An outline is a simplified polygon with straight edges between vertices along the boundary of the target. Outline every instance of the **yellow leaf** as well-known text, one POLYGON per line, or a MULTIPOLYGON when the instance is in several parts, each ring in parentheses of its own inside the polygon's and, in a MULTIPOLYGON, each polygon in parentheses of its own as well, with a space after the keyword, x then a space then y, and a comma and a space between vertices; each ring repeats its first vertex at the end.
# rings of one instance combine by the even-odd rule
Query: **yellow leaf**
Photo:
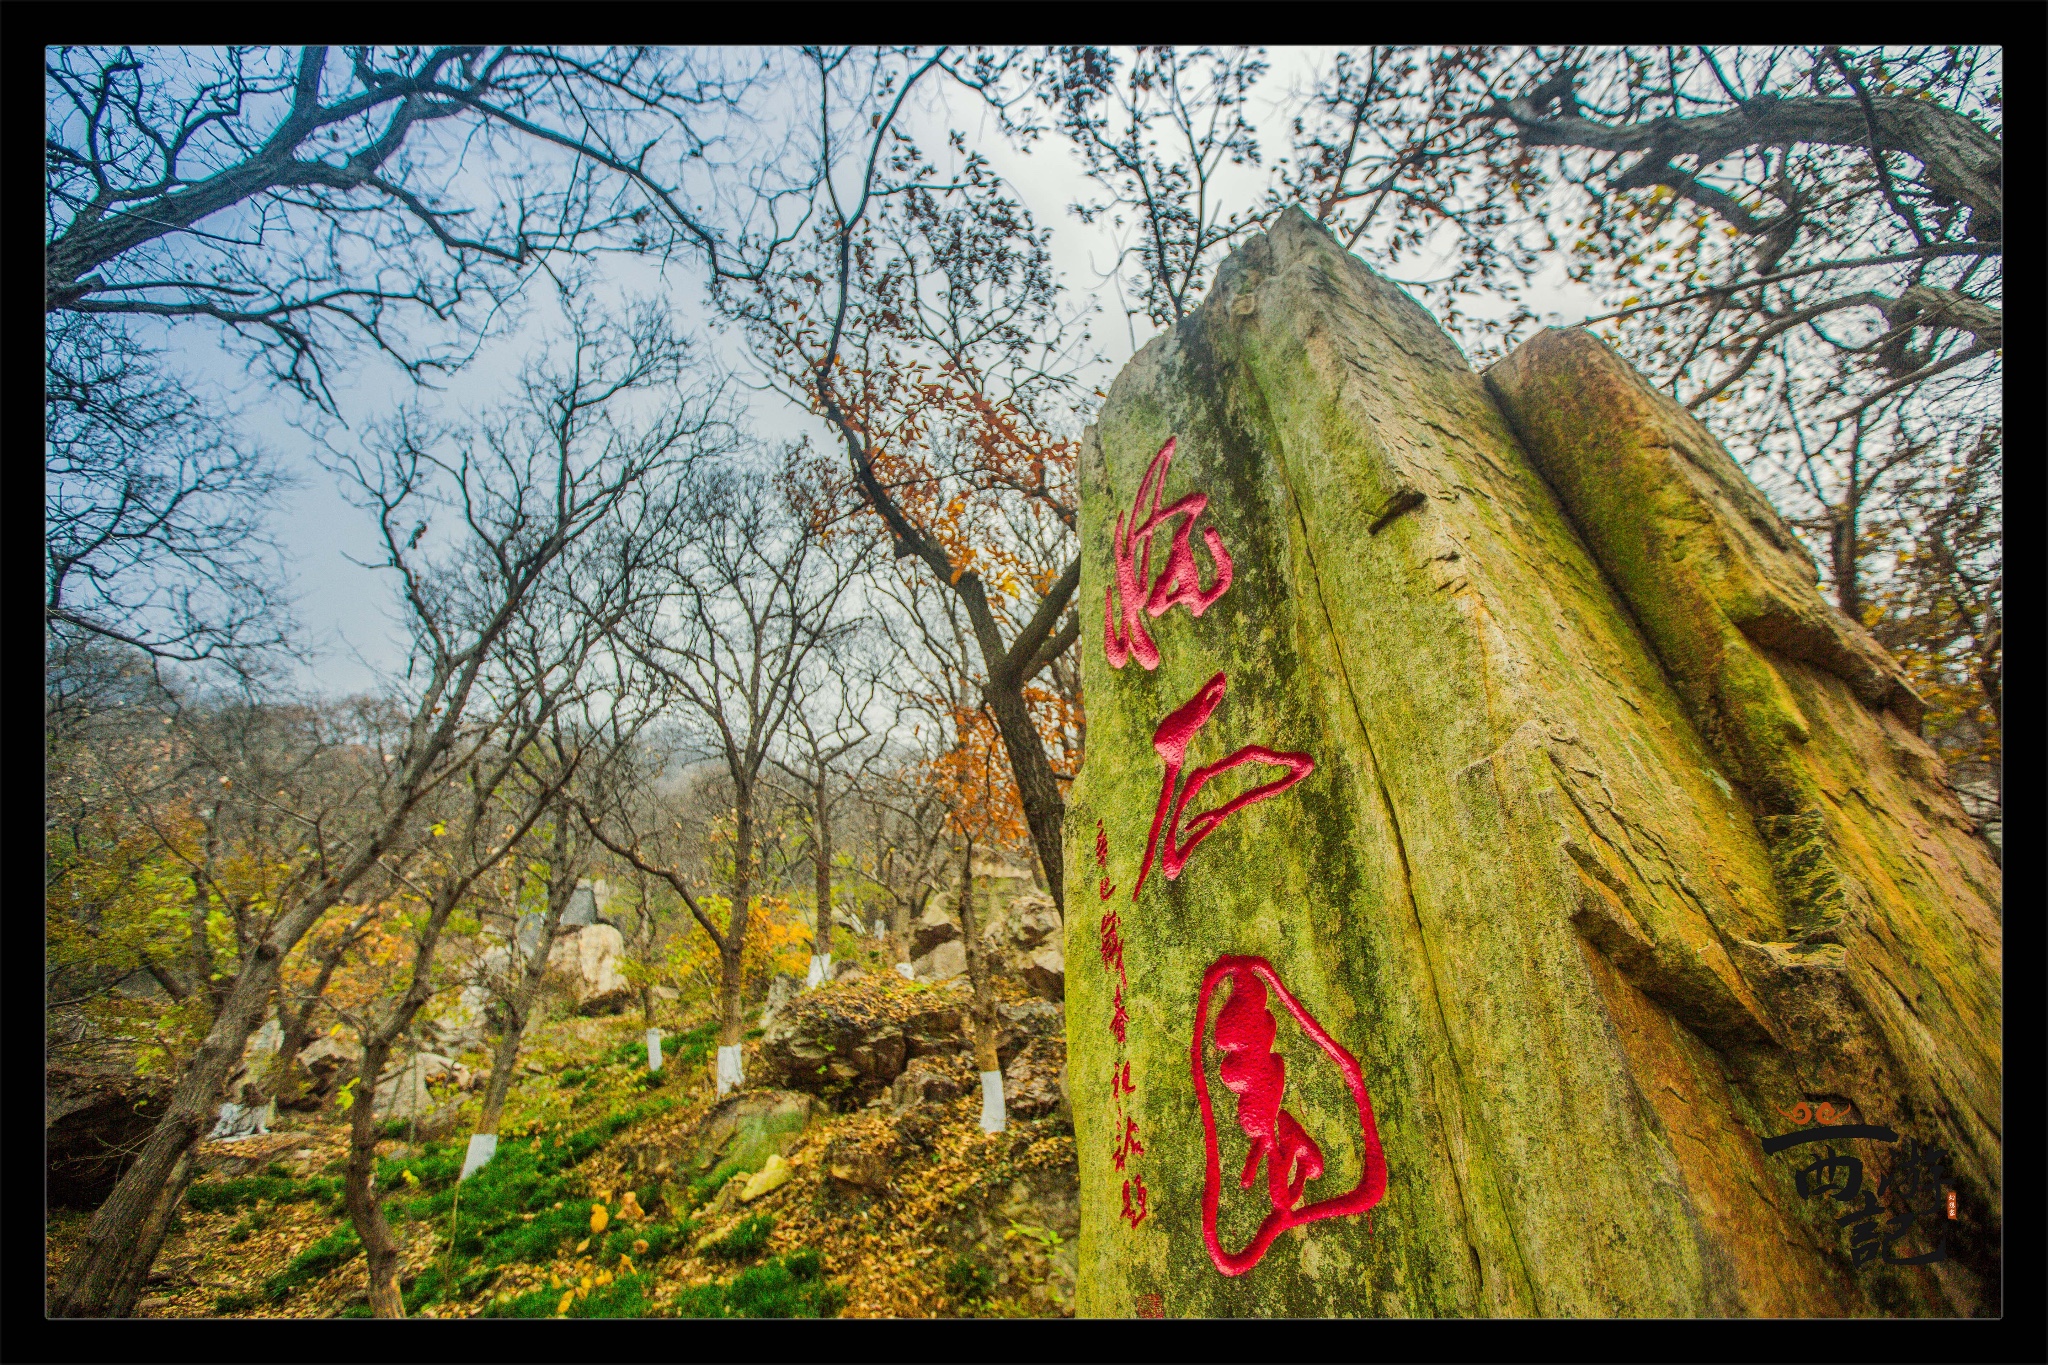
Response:
POLYGON ((577 1253, 581 1253, 588 1247, 590 1239, 587 1238, 577 1244, 575 1249, 577 1253))
POLYGON ((573 1290, 564 1294, 556 1310, 556 1316, 565 1316, 576 1296, 573 1290))
POLYGON ((593 1204, 590 1220, 590 1227, 593 1234, 602 1233, 609 1221, 608 1211, 603 1203, 593 1204))
POLYGON ((404 1168, 401 1173, 402 1179, 409 1185, 416 1186, 420 1183, 417 1177, 409 1168, 404 1168))
MULTIPOLYGON (((626 1255, 622 1254, 620 1258, 619 1273, 624 1274, 634 1274, 634 1268, 630 1258, 626 1255)), ((645 1241, 636 1242, 636 1246, 642 1247, 646 1245, 645 1241)))

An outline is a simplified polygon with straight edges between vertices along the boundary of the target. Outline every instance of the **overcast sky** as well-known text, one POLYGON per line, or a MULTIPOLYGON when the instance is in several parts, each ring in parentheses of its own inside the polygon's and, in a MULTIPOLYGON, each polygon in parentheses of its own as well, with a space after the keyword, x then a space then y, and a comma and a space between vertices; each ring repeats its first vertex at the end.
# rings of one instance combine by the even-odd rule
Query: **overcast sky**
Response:
MULTIPOLYGON (((350 562, 378 558, 370 517, 344 500, 336 480, 313 459, 314 443, 299 425, 309 415, 291 395, 265 389, 202 326, 175 328, 172 342, 180 367, 237 395, 247 435, 279 454, 300 477, 300 486, 285 498, 275 522, 312 658, 299 681, 320 692, 335 696, 372 687, 380 674, 403 666, 403 644, 388 576, 350 562)), ((1043 137, 1029 154, 1021 154, 1000 135, 980 102, 934 84, 911 124, 922 145, 936 150, 956 125, 1017 189, 1041 226, 1051 226, 1053 259, 1067 289, 1098 307, 1090 329, 1105 363, 1092 385, 1102 388, 1155 330, 1144 317, 1125 318, 1113 274, 1120 242, 1106 219, 1084 226, 1067 207, 1089 191, 1077 159, 1058 136, 1043 137)), ((502 400, 544 327, 556 316, 542 279, 531 293, 525 325, 490 343, 470 366, 435 393, 420 393, 382 357, 358 353, 335 392, 350 427, 357 430, 413 398, 451 420, 502 400)), ((684 259, 664 272, 647 262, 609 255, 597 264, 609 289, 620 297, 652 295, 668 299, 686 328, 724 366, 744 376, 747 362, 734 337, 706 327, 700 267, 684 259)), ((1253 107, 1266 163, 1286 151, 1284 120, 1272 112, 1292 87, 1328 64, 1328 49, 1268 49, 1272 69, 1254 90, 1253 107)), ((1591 293, 1564 280, 1561 258, 1529 297, 1538 311, 1572 323, 1599 310, 1591 293)), ((810 417, 774 395, 752 395, 745 408, 753 435, 774 442, 815 430, 810 417)), ((1255 203, 1267 180, 1267 170, 1229 168, 1225 188, 1233 208, 1255 203)), ((1426 279, 1429 263, 1415 258, 1403 264, 1426 279)))

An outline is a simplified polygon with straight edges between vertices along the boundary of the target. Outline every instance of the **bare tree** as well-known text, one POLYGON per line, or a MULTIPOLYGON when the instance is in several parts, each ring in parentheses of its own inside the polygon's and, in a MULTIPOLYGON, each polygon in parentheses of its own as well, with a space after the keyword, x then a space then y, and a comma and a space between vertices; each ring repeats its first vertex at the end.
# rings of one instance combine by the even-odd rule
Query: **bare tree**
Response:
POLYGON ((1268 69, 1259 50, 1138 46, 1123 71, 1117 54, 1103 47, 1067 47, 1038 59, 1033 72, 1036 89, 1102 195, 1070 206, 1084 224, 1106 216, 1121 238, 1115 271, 1131 262, 1130 296, 1155 324, 1169 326, 1184 317, 1198 295, 1218 254, 1264 218, 1253 202, 1233 212, 1218 182, 1224 166, 1258 166, 1261 152, 1247 107, 1251 88, 1268 69))
POLYGON ((686 353, 647 314, 616 351, 589 324, 580 322, 568 358, 551 381, 540 365, 529 373, 527 418, 492 422, 450 452, 412 422, 399 424, 382 450, 342 457, 377 521, 389 568, 398 578, 415 646, 401 730, 369 755, 362 787, 335 826, 310 825, 285 877, 297 889, 246 954, 205 1038, 173 1089, 169 1110, 97 1213, 54 1301, 59 1316, 108 1313, 137 1248, 137 1231, 200 1135, 275 988, 284 957, 356 884, 417 836, 415 814, 420 805, 468 770, 496 730, 467 714, 508 627, 566 550, 683 454, 709 418, 681 407, 638 429, 617 410, 641 389, 673 387, 680 379, 686 353), (448 515, 463 528, 456 558, 436 572, 416 554, 427 516, 448 515))
POLYGON ((761 794, 768 761, 791 723, 808 663, 846 631, 837 605, 862 563, 858 553, 836 555, 818 541, 765 476, 710 468, 679 484, 671 520, 687 538, 662 609, 638 622, 629 646, 645 670, 645 678, 681 716, 697 744, 720 762, 730 793, 733 827, 727 893, 730 909, 722 926, 704 909, 679 858, 662 851, 622 802, 612 820, 591 822, 609 848, 645 874, 661 879, 679 895, 717 949, 720 962, 718 1092, 744 1083, 741 1054, 743 992, 742 957, 759 876, 761 794))
POLYGON ((930 52, 805 50, 819 110, 810 146, 817 166, 812 230, 780 255, 776 271, 743 285, 724 279, 714 289, 723 309, 744 324, 770 381, 827 422, 846 458, 807 466, 804 481, 826 515, 858 514, 855 524, 903 558, 912 558, 963 603, 981 661, 981 690, 1002 738, 1040 861, 1057 898, 1064 799, 1024 691, 1079 635, 1071 604, 1081 567, 1074 551, 1073 441, 1053 433, 1067 399, 1080 397, 1078 368, 1086 338, 1077 315, 1059 310, 1045 233, 959 134, 953 138, 954 174, 941 175, 899 125, 908 98, 921 82, 943 80, 974 93, 1004 117, 1009 106, 996 92, 1013 62, 984 56, 967 62, 942 48, 930 52), (1064 527, 1061 556, 1051 563, 1024 562, 1000 521, 1008 504, 1064 527))
POLYGON ((786 734, 787 754, 770 759, 798 788, 810 822, 815 917, 813 947, 805 988, 814 988, 831 977, 833 812, 840 799, 856 787, 867 763, 856 764, 853 772, 839 772, 834 766, 865 751, 870 762, 879 751, 870 746, 876 737, 870 713, 886 680, 879 669, 858 667, 858 653, 853 641, 833 640, 811 660, 798 704, 793 708, 786 734))

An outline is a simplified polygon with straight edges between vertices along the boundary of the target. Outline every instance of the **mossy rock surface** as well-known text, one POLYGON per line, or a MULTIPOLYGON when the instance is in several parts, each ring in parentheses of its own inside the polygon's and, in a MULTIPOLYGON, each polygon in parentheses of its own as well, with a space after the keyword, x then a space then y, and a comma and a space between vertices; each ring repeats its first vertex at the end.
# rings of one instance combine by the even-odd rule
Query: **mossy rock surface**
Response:
MULTIPOLYGON (((1421 308, 1293 212, 1232 256, 1204 304, 1125 367, 1083 445, 1081 618, 1090 741, 1066 828, 1069 1069, 1082 1188, 1080 1315, 1783 1315, 1997 1311, 1981 1267, 1852 1269, 1831 1211, 1796 1193, 1793 1159, 1760 1148, 1815 1089, 1847 1089, 1863 1115, 1958 1151, 1966 1198, 1996 1245, 1997 867, 1936 831, 1939 852, 1910 867, 1836 813, 1794 829, 1826 843, 1852 933, 1871 876, 1913 881, 1916 939, 1851 949, 1834 1002, 1801 1023, 1769 946, 1800 943, 1782 883, 1814 869, 1766 840, 1758 819, 1774 814, 1711 721, 1712 686, 1665 664, 1653 630, 1594 553, 1482 380, 1421 308), (1288 1227, 1247 1270, 1223 1274, 1205 1236, 1206 1144, 1194 1063, 1209 1093, 1220 1173, 1215 1239, 1225 1256, 1243 1251, 1273 1207, 1265 1180, 1239 1185, 1250 1146, 1214 1042, 1218 1013, 1237 988, 1219 984, 1195 1033, 1205 976, 1226 957, 1260 958, 1336 1048, 1357 1060, 1384 1155, 1387 1189, 1374 1208, 1288 1227), (1159 657, 1113 667, 1104 642, 1119 516, 1128 531, 1141 481, 1168 439, 1176 443, 1157 507, 1207 494, 1189 537, 1201 589, 1215 581, 1206 527, 1230 556, 1232 582, 1198 617, 1184 604, 1138 616, 1159 657), (1184 750, 1188 774, 1249 746, 1311 756, 1314 769, 1289 788, 1211 823, 1197 818, 1284 772, 1262 760, 1215 775, 1182 811, 1183 866, 1170 878, 1157 855, 1133 900, 1166 773, 1157 727, 1208 687, 1215 704, 1184 750), (1856 985, 1894 960, 1958 983, 1950 1013, 1959 1036, 1907 1050, 1856 985), (1824 1025, 1851 1041, 1860 1076, 1825 1057, 1824 1025), (1145 1217, 1124 1215, 1126 1183, 1141 1180, 1145 1217), (1986 1141, 1959 1109, 1992 1119, 1986 1141)), ((1927 829, 1901 759, 1872 737, 1907 729, 1867 676, 1780 672, 1758 659, 1810 733, 1785 771, 1809 806, 1841 788, 1814 751, 1877 753, 1886 774, 1862 784, 1901 830, 1927 829)), ((1341 1197, 1368 1172, 1364 1127, 1339 1064, 1269 995, 1286 1113, 1321 1153, 1300 1205, 1341 1197)), ((1165 568, 1175 520, 1156 533, 1144 590, 1165 568)))

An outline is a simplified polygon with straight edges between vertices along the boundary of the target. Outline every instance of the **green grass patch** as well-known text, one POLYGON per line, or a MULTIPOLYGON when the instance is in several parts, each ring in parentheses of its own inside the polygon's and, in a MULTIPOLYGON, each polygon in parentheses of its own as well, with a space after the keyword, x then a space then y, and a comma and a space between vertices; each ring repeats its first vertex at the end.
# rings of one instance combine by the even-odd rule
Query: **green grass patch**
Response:
POLYGON ((275 1205, 314 1200, 331 1201, 339 1196, 340 1180, 327 1178, 298 1179, 274 1174, 259 1175, 218 1180, 196 1181, 187 1189, 184 1199, 185 1206, 199 1212, 228 1212, 265 1200, 275 1205))
POLYGON ((700 1206, 715 1195, 728 1179, 742 1173, 738 1161, 725 1161, 708 1174, 688 1182, 687 1197, 692 1208, 700 1206))
POLYGON ((724 1236, 709 1243, 705 1249, 707 1254, 722 1259, 734 1261, 749 1259, 758 1254, 765 1248, 774 1225, 773 1215, 761 1214, 745 1218, 724 1236))
MULTIPOLYGON (((450 1298, 469 1299, 484 1291, 502 1266, 512 1262, 547 1263, 589 1237, 590 1200, 564 1172, 626 1126, 665 1110, 673 1101, 651 1101, 576 1133, 502 1142, 492 1160, 460 1186, 425 1192, 402 1207, 404 1216, 433 1224, 439 1237, 451 1239, 447 1255, 422 1272, 407 1295, 408 1311, 450 1298)), ((694 1223, 620 1223, 593 1241, 592 1254, 610 1260, 622 1254, 655 1257, 695 1234, 694 1223), (633 1243, 645 1240, 648 1250, 635 1253, 633 1243)), ((628 1298, 608 1291, 594 1310, 571 1316, 644 1316, 644 1304, 634 1312, 628 1298)), ((495 1309, 498 1316, 552 1316, 559 1292, 537 1313, 515 1306, 495 1309)), ((583 1308, 601 1296, 593 1295, 578 1303, 583 1308)))
POLYGON ((994 1274, 986 1267, 968 1258, 956 1256, 946 1270, 944 1281, 947 1291, 958 1302, 965 1303, 984 1298, 994 1290, 996 1282, 994 1274))
POLYGON ((805 1249, 742 1271, 731 1280, 691 1288, 678 1295, 668 1310, 672 1316, 687 1318, 818 1318, 838 1316, 846 1301, 846 1290, 825 1280, 817 1252, 805 1249))
POLYGON ((398 1194, 411 1187, 414 1182, 405 1180, 405 1173, 409 1171, 421 1190, 443 1190, 452 1186, 460 1172, 467 1145, 467 1137, 460 1140, 427 1145, 420 1151, 404 1158, 385 1158, 378 1161, 376 1169, 376 1188, 389 1194, 398 1194))
POLYGON ((352 1259, 363 1250, 353 1224, 344 1224, 297 1255, 284 1270, 266 1279, 263 1289, 264 1297, 273 1303, 282 1302, 292 1290, 319 1278, 352 1259))
MULTIPOLYGON (((561 1316, 572 1318, 634 1318, 651 1316, 650 1295, 654 1281, 653 1272, 639 1272, 593 1288, 584 1297, 571 1299, 568 1311, 561 1316)), ((531 1291, 502 1304, 493 1302, 480 1316, 514 1318, 554 1318, 567 1289, 544 1289, 531 1291)))

